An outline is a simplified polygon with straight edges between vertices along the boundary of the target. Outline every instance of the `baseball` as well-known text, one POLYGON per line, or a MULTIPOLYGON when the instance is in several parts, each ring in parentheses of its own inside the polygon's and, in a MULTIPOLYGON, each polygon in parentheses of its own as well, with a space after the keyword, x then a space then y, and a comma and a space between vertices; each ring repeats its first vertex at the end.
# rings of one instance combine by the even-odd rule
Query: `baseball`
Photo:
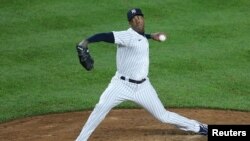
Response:
POLYGON ((163 42, 164 41, 166 40, 166 36, 164 34, 160 34, 162 35, 159 35, 159 40, 163 42))

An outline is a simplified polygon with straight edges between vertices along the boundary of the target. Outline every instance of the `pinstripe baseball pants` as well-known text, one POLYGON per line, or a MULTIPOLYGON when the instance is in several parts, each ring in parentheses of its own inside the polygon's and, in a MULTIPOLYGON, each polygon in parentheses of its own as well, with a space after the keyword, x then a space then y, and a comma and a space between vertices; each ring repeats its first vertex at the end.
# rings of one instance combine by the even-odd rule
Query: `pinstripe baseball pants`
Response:
POLYGON ((81 132, 75 141, 87 141, 88 138, 109 112, 113 108, 123 102, 128 100, 136 103, 147 110, 150 113, 157 119, 163 123, 167 123, 175 125, 178 128, 185 131, 189 131, 198 132, 199 130, 199 124, 197 121, 189 119, 180 115, 166 110, 160 100, 155 90, 151 84, 148 78, 143 83, 139 84, 132 83, 125 80, 120 79, 121 74, 117 73, 112 79, 110 83, 106 89, 102 94, 99 101, 92 112, 84 126, 81 132))

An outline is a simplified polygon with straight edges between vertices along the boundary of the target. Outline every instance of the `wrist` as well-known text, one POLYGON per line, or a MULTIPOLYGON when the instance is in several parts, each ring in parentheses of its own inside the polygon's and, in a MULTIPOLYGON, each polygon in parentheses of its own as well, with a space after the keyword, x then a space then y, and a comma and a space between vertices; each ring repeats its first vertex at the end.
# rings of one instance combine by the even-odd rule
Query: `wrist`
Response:
POLYGON ((152 37, 152 35, 150 34, 145 34, 145 36, 147 39, 151 39, 152 37))
POLYGON ((88 43, 88 40, 84 40, 82 41, 77 45, 80 46, 87 47, 88 43))

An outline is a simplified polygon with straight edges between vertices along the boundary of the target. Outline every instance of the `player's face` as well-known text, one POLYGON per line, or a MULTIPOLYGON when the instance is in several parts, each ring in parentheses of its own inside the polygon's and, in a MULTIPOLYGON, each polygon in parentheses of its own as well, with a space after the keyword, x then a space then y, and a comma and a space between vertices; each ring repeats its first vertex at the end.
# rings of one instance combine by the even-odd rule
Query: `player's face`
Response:
POLYGON ((136 16, 134 16, 132 20, 130 22, 131 27, 136 31, 142 33, 144 33, 144 18, 142 16, 138 15, 136 16))

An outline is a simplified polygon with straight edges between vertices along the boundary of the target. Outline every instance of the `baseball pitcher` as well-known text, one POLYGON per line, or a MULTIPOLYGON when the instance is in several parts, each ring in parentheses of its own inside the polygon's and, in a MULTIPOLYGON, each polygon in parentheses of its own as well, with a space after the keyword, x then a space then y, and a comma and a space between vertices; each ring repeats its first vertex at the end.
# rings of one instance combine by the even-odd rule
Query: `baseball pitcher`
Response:
POLYGON ((76 140, 77 141, 87 141, 90 136, 105 117, 110 111, 114 107, 125 101, 132 101, 144 108, 153 116, 164 124, 170 124, 174 125, 181 130, 188 131, 203 135, 207 135, 207 125, 192 119, 189 119, 176 113, 171 112, 165 109, 159 98, 148 77, 149 67, 149 44, 148 39, 152 39, 156 41, 164 41, 167 35, 161 32, 150 34, 145 34, 144 29, 144 16, 140 8, 133 8, 127 12, 127 18, 130 26, 127 30, 121 31, 115 31, 95 34, 77 44, 76 47, 80 63, 86 70, 91 71, 94 67, 94 61, 90 54, 88 47, 90 43, 102 42, 113 43, 117 45, 116 64, 117 69, 108 86, 104 91, 94 109, 85 124, 76 140))

